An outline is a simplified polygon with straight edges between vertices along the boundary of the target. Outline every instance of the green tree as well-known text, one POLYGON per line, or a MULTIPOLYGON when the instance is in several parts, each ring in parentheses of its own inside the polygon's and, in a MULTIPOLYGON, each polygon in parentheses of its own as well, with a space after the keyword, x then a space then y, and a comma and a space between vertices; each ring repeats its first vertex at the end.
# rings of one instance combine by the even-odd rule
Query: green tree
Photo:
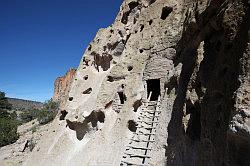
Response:
POLYGON ((0 110, 8 110, 12 109, 12 105, 9 103, 8 102, 7 98, 5 97, 5 93, 0 91, 0 110))
POLYGON ((57 102, 54 102, 51 98, 50 100, 46 101, 43 106, 44 108, 48 110, 55 111, 57 109, 58 109, 59 106, 57 102))
POLYGON ((15 112, 11 113, 7 112, 11 110, 11 104, 9 104, 4 92, 0 92, 0 146, 3 146, 14 142, 18 139, 19 135, 17 133, 18 122, 16 119, 16 114, 15 112))

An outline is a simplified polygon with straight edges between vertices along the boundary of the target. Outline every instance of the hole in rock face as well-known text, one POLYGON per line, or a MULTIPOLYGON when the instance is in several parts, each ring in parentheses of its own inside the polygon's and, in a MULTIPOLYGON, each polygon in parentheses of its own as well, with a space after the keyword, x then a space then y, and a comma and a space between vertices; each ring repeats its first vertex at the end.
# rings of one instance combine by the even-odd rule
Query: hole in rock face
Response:
POLYGON ((133 70, 133 66, 130 65, 127 67, 128 71, 129 71, 133 70))
POLYGON ((63 110, 62 109, 61 114, 59 118, 59 120, 65 120, 65 118, 68 113, 66 110, 63 110))
POLYGON ((87 123, 91 123, 92 127, 97 127, 98 123, 98 121, 102 123, 104 123, 105 119, 105 115, 103 111, 99 110, 97 111, 92 111, 90 115, 87 117, 85 119, 87 123))
POLYGON ((141 25, 140 29, 140 33, 144 28, 144 25, 141 25))
POLYGON ((88 50, 89 51, 91 51, 92 47, 92 45, 89 45, 88 50))
POLYGON ((107 79, 107 81, 112 82, 114 81, 114 78, 112 76, 108 76, 107 79))
POLYGON ((113 58, 112 55, 105 53, 104 53, 101 55, 97 53, 94 50, 90 55, 94 56, 94 65, 98 72, 99 72, 99 66, 101 66, 103 70, 103 71, 107 71, 110 67, 110 63, 113 58))
POLYGON ((133 120, 129 120, 128 123, 128 129, 132 132, 136 132, 137 128, 136 126, 137 126, 136 122, 133 120))
POLYGON ((121 88, 124 89, 125 87, 124 83, 123 85, 122 83, 121 88))
POLYGON ((133 105, 134 110, 132 111, 137 112, 138 108, 142 105, 142 99, 135 101, 133 105))
POLYGON ((139 49, 139 52, 142 53, 143 53, 143 49, 139 49))
POLYGON ((124 12, 122 17, 121 21, 123 24, 127 24, 128 20, 128 17, 130 13, 130 11, 126 11, 128 12, 124 12))
POLYGON ((69 97, 69 101, 73 101, 73 97, 69 97))
POLYGON ((165 20, 173 10, 173 8, 171 7, 166 6, 162 8, 162 12, 161 17, 162 20, 165 20))
POLYGON ((105 105, 105 109, 109 108, 111 106, 113 102, 113 100, 112 100, 105 105))
POLYGON ((124 103, 126 100, 126 95, 122 92, 117 92, 119 96, 120 102, 120 104, 124 104, 124 103))
POLYGON ((86 90, 81 93, 83 94, 90 94, 92 92, 92 88, 90 88, 86 89, 86 90))
POLYGON ((147 95, 149 98, 150 92, 152 92, 151 96, 150 101, 154 101, 158 100, 158 98, 160 95, 160 79, 148 79, 150 80, 146 80, 147 86, 147 95))
POLYGON ((130 9, 131 10, 132 10, 138 6, 140 4, 138 2, 134 1, 133 1, 128 4, 130 9))
POLYGON ((100 111, 98 111, 97 113, 96 111, 96 116, 98 121, 102 123, 104 123, 105 117, 105 116, 104 112, 100 111))
POLYGON ((134 9, 140 4, 138 2, 134 1, 133 1, 128 4, 129 8, 129 10, 123 13, 121 20, 121 21, 123 24, 127 24, 128 20, 128 18, 133 9, 134 9))
POLYGON ((68 121, 70 120, 66 119, 67 125, 70 129, 76 131, 76 136, 78 140, 82 140, 87 132, 88 132, 94 128, 95 128, 94 130, 98 129, 98 122, 103 123, 104 123, 105 119, 105 115, 103 111, 99 110, 97 111, 93 110, 90 115, 84 118, 86 119, 81 123, 81 122, 68 121))
POLYGON ((153 22, 153 20, 150 20, 149 23, 150 26, 153 22))
POLYGON ((119 43, 119 41, 117 41, 113 43, 107 43, 107 48, 110 50, 114 50, 116 48, 119 43))
POLYGON ((88 75, 86 75, 85 77, 84 75, 84 80, 87 80, 88 79, 88 75))
POLYGON ((153 4, 153 3, 157 1, 155 0, 149 0, 149 5, 153 4))

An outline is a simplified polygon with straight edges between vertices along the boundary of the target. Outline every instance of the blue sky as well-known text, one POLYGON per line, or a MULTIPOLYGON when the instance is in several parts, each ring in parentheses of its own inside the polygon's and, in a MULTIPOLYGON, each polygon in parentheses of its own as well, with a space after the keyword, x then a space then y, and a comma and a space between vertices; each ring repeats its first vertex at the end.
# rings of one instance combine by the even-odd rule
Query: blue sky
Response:
POLYGON ((41 101, 49 100, 53 96, 54 81, 57 77, 62 75, 71 67, 77 67, 84 51, 89 43, 94 37, 98 29, 109 26, 114 20, 119 10, 122 0, 34 0, 0 0, 0 90, 6 92, 8 97, 13 97, 41 101))

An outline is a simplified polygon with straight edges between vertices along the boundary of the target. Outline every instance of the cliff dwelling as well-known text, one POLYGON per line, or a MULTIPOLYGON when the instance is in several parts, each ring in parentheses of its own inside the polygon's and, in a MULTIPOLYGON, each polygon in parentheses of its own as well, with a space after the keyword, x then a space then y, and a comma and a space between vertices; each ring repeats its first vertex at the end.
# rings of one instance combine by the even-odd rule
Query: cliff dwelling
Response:
POLYGON ((39 151, 35 148, 24 165, 45 165, 80 166, 84 165, 103 166, 131 165, 178 166, 248 166, 250 162, 250 96, 249 68, 250 46, 249 42, 250 14, 249 1, 245 0, 230 1, 226 0, 191 0, 187 1, 179 0, 124 0, 114 21, 109 27, 100 29, 83 55, 88 61, 88 65, 81 62, 73 79, 64 96, 64 104, 59 114, 51 125, 53 130, 48 130, 49 137, 44 136, 42 141, 38 142, 39 151))

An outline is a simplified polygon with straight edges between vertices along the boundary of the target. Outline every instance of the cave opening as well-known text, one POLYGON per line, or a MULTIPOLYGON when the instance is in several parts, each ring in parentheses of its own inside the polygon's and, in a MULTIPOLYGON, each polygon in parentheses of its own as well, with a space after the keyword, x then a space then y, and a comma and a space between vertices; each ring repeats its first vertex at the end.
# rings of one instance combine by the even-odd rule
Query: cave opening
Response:
POLYGON ((66 110, 63 110, 62 109, 61 114, 59 118, 59 120, 65 120, 65 118, 68 113, 66 110))
POLYGON ((150 99, 150 101, 154 101, 158 100, 158 98, 160 94, 160 79, 148 79, 150 80, 146 80, 147 86, 147 97, 149 97, 150 93, 152 93, 150 99))
POLYGON ((120 102, 120 104, 124 104, 125 100, 126 102, 126 97, 124 93, 122 92, 117 92, 119 96, 120 102))
POLYGON ((162 20, 165 20, 173 10, 173 8, 171 7, 166 6, 162 8, 162 12, 161 17, 162 20))
POLYGON ((137 123, 133 120, 129 120, 128 123, 128 129, 132 132, 136 132, 137 128, 137 123))

